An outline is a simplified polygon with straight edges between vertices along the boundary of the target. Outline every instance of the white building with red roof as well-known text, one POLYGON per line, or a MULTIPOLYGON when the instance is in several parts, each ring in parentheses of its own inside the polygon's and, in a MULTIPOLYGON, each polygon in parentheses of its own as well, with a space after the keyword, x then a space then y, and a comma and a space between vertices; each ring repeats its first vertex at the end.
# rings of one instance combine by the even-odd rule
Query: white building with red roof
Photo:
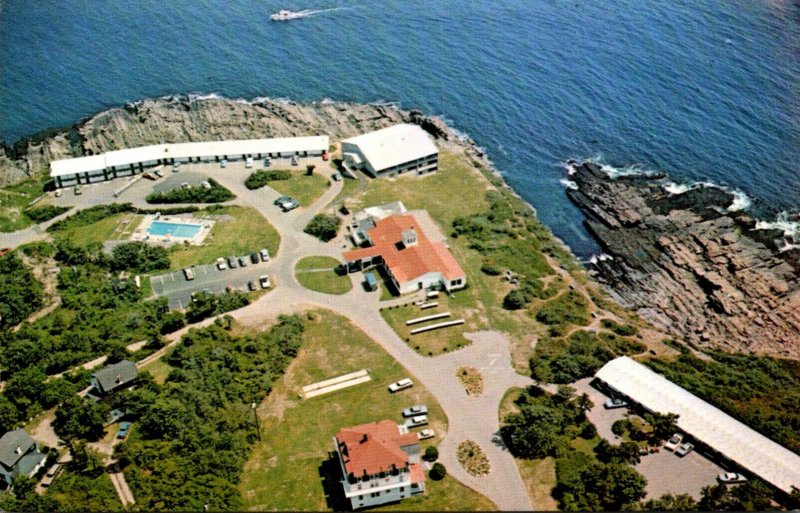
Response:
MULTIPOLYGON (((449 292, 464 288, 466 284, 466 275, 450 251, 445 241, 441 240, 433 241, 422 227, 415 214, 411 213, 389 215, 381 219, 372 219, 369 226, 360 228, 365 235, 367 247, 358 248, 344 253, 343 257, 347 264, 348 271, 355 271, 381 265, 393 282, 398 291, 402 294, 433 287, 442 287, 449 292)), ((425 224, 431 227, 433 221, 426 221, 425 224)))
POLYGON ((416 433, 403 432, 397 424, 389 420, 382 421, 341 429, 334 438, 334 446, 340 462, 343 475, 342 484, 343 490, 353 509, 364 508, 397 501, 425 492, 425 476, 421 463, 419 442, 416 433))

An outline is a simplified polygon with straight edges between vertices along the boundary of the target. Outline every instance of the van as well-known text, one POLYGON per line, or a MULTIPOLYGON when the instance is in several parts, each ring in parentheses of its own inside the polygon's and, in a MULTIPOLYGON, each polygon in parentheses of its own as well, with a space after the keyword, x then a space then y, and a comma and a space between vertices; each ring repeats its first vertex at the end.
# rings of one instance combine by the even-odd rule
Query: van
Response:
POLYGON ((252 168, 254 163, 253 158, 251 157, 247 157, 245 163, 245 167, 248 168, 252 168))
POLYGON ((192 269, 190 268, 185 268, 183 271, 186 278, 186 280, 190 281, 194 279, 194 274, 192 269))

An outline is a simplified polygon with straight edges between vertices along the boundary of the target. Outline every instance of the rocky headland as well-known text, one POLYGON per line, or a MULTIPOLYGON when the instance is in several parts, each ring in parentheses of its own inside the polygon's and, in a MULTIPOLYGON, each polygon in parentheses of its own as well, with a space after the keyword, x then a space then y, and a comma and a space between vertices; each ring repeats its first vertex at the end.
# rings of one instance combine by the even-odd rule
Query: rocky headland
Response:
POLYGON ((402 122, 419 124, 440 141, 458 141, 452 131, 437 118, 426 116, 418 111, 400 109, 391 104, 361 104, 338 102, 299 103, 266 99, 248 101, 217 98, 198 98, 182 95, 141 101, 110 109, 65 129, 47 131, 19 141, 12 146, 0 147, 0 186, 14 183, 26 178, 49 172, 49 162, 53 160, 90 155, 116 149, 163 143, 328 134, 334 139, 351 136, 402 122))
POLYGON ((747 213, 735 210, 735 196, 722 188, 701 184, 682 190, 671 189, 663 174, 634 175, 611 178, 598 164, 570 162, 569 168, 571 184, 567 194, 586 216, 585 224, 608 256, 592 259, 596 276, 618 300, 658 326, 700 348, 704 347, 800 358, 800 248, 782 230, 766 228, 747 213))

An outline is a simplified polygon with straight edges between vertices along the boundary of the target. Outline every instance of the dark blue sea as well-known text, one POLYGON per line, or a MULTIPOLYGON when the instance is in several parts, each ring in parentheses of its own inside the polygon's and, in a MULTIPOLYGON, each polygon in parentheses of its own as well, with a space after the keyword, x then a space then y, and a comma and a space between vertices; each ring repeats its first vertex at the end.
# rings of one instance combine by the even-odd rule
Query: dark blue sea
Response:
POLYGON ((581 215, 567 202, 561 182, 566 159, 594 157, 615 166, 632 164, 669 171, 677 181, 707 180, 742 191, 752 199, 752 209, 770 215, 800 206, 800 6, 797 0, 568 0, 368 0, 352 2, 345 0, 104 0, 0 0, 0 134, 8 143, 45 128, 68 125, 87 115, 128 101, 177 93, 217 94, 235 98, 272 97, 311 101, 325 98, 363 102, 387 101, 441 115, 483 147, 513 187, 537 209, 542 219, 581 256, 596 250, 580 226, 581 215), (269 22, 268 15, 281 8, 326 10, 301 20, 282 23, 269 22))

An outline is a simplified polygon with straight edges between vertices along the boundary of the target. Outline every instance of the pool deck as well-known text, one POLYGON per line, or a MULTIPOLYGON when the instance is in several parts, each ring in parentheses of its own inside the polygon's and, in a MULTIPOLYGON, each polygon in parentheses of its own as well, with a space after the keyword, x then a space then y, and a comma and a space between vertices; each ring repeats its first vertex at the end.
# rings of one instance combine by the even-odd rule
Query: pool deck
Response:
POLYGON ((164 245, 168 245, 176 243, 186 243, 192 245, 201 245, 210 232, 215 222, 210 220, 198 219, 193 217, 161 216, 157 214, 155 215, 146 215, 129 239, 133 241, 142 241, 164 245), (149 229, 155 221, 161 222, 197 226, 201 227, 193 237, 180 237, 169 234, 161 235, 156 235, 149 233, 149 229))

